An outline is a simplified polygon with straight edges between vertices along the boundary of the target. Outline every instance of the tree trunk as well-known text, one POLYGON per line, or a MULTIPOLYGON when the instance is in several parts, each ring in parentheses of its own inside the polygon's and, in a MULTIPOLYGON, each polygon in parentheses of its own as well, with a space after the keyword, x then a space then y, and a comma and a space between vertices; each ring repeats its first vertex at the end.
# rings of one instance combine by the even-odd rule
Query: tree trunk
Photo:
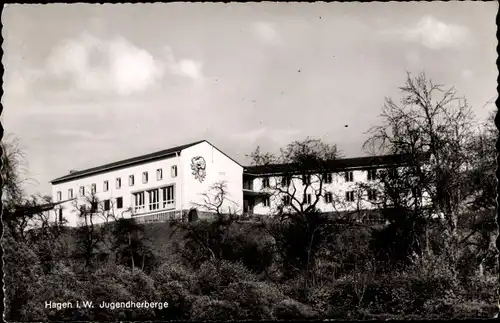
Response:
POLYGON ((134 271, 135 265, 134 260, 134 256, 132 252, 131 253, 131 260, 132 270, 132 274, 134 271))

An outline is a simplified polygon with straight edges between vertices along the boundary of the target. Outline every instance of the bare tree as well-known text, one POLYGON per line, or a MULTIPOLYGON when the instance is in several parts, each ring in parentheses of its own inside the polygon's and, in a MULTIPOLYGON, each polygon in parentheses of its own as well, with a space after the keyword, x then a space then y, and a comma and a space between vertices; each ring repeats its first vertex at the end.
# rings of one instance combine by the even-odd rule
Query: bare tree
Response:
POLYGON ((266 183, 263 191, 275 199, 272 204, 276 207, 271 212, 283 216, 292 217, 297 214, 313 211, 324 196, 324 186, 326 173, 331 172, 330 163, 338 158, 340 154, 336 146, 327 144, 318 139, 313 139, 307 138, 303 141, 296 141, 286 146, 286 148, 280 150, 280 154, 276 156, 270 153, 261 153, 258 146, 255 151, 248 155, 251 159, 253 165, 260 166, 269 167, 269 174, 263 176, 266 183), (311 199, 308 198, 307 194, 311 194, 311 199))
POLYGON ((387 97, 381 116, 383 123, 368 130, 371 136, 365 143, 364 148, 374 153, 391 154, 401 154, 408 157, 408 169, 404 179, 409 181, 411 188, 419 194, 427 194, 430 201, 429 206, 430 212, 443 215, 446 223, 445 231, 448 237, 450 256, 456 260, 457 233, 458 215, 468 197, 464 188, 466 181, 465 171, 470 164, 469 141, 473 137, 475 120, 470 107, 465 99, 458 97, 454 88, 444 89, 442 85, 435 84, 423 73, 414 78, 408 73, 405 85, 399 89, 402 91, 401 105, 387 97))
POLYGON ((227 182, 223 181, 215 183, 210 187, 208 192, 202 193, 203 203, 191 203, 195 208, 205 210, 205 211, 215 215, 221 220, 227 218, 230 220, 236 220, 240 211, 237 203, 230 199, 229 196, 227 186, 227 182))
POLYGON ((4 205, 4 209, 11 207, 22 202, 25 196, 23 185, 30 180, 27 175, 27 164, 25 152, 21 149, 19 141, 15 136, 9 135, 4 138, 1 144, 2 152, 2 202, 4 205))
POLYGON ((193 222, 187 222, 182 219, 174 219, 170 221, 174 229, 171 234, 171 237, 180 230, 186 232, 187 247, 192 251, 189 257, 193 257, 192 262, 197 263, 201 263, 206 260, 215 260, 223 258, 223 251, 221 247, 228 227, 242 219, 238 209, 237 203, 231 200, 227 191, 227 183, 223 181, 214 183, 207 192, 201 194, 203 201, 202 203, 191 203, 195 208, 203 210, 213 216, 213 218, 208 218, 193 222))
POLYGON ((268 153, 262 153, 259 147, 249 155, 254 166, 260 166, 263 177, 263 192, 269 196, 272 207, 269 216, 261 225, 273 236, 276 243, 278 253, 285 266, 286 275, 293 275, 298 272, 303 272, 310 277, 315 267, 317 253, 332 234, 332 217, 319 211, 317 206, 320 201, 325 198, 324 182, 330 182, 329 177, 332 171, 331 163, 337 159, 340 154, 335 145, 327 144, 317 139, 307 138, 303 141, 296 141, 281 149, 278 156, 268 153))
POLYGON ((75 256, 78 258, 83 258, 85 261, 85 267, 88 268, 92 266, 94 257, 102 252, 102 248, 106 245, 106 239, 109 229, 109 222, 116 220, 113 210, 109 211, 104 209, 103 201, 98 198, 94 191, 84 196, 83 201, 76 199, 73 202, 73 206, 77 213, 78 219, 80 222, 77 227, 78 239, 77 245, 78 250, 75 256))

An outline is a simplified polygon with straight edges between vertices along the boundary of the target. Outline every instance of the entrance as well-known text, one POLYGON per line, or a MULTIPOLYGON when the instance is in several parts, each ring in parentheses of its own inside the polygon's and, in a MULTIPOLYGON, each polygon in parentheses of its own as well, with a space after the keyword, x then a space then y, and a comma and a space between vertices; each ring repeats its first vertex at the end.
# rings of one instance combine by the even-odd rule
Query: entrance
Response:
POLYGON ((194 222, 198 220, 198 216, 197 211, 196 209, 191 209, 188 214, 188 222, 194 222))
POLYGON ((254 205, 255 203, 253 198, 248 198, 243 200, 244 204, 243 202, 244 206, 243 211, 248 214, 253 214, 254 205))

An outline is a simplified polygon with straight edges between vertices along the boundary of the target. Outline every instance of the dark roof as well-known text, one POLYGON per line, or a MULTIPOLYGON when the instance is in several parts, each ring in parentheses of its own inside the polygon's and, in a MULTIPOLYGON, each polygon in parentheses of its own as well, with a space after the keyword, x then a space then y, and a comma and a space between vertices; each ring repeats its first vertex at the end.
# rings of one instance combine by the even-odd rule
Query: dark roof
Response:
MULTIPOLYGON (((408 155, 385 155, 381 156, 372 156, 340 159, 329 161, 325 167, 333 171, 340 171, 348 169, 363 169, 384 166, 395 166, 408 163, 409 159, 408 155)), ((278 174, 296 171, 302 168, 295 164, 269 164, 271 165, 253 166, 244 167, 244 173, 250 175, 278 174)))
POLYGON ((108 171, 123 167, 163 158, 169 156, 173 155, 180 152, 185 149, 203 142, 207 140, 203 140, 179 146, 156 152, 140 156, 119 161, 88 169, 79 171, 76 171, 64 176, 55 179, 50 182, 53 184, 60 183, 66 181, 105 171, 108 171))

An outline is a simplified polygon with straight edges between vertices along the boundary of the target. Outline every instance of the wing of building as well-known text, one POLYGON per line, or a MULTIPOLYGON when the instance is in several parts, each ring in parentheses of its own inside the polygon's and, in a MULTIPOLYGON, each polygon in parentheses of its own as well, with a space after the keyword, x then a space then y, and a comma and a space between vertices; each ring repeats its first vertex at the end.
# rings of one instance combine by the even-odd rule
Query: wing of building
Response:
POLYGON ((76 226, 84 220, 79 215, 83 213, 82 208, 92 211, 97 210, 93 223, 102 223, 112 218, 136 217, 140 221, 164 221, 173 217, 188 213, 190 210, 197 209, 197 213, 190 212, 192 217, 203 216, 203 210, 196 206, 203 205, 207 197, 202 194, 212 194, 210 189, 214 184, 224 182, 227 200, 220 211, 240 209, 243 204, 242 185, 243 167, 207 141, 203 140, 145 155, 120 161, 81 171, 73 171, 69 174, 51 181, 54 201, 72 200, 60 206, 60 214, 67 222, 68 226, 76 226), (93 196, 100 202, 94 206, 93 196))
MULTIPOLYGON (((207 141, 204 140, 121 161, 81 171, 72 171, 66 175, 51 181, 53 200, 57 202, 67 201, 58 205, 57 220, 65 219, 70 226, 76 226, 83 221, 81 216, 83 208, 95 213, 94 223, 101 223, 110 219, 134 217, 141 222, 165 221, 174 217, 185 215, 191 220, 208 215, 204 206, 211 195, 214 203, 216 197, 211 189, 217 183, 225 182, 225 199, 220 211, 264 215, 272 213, 280 205, 292 204, 294 199, 288 201, 278 192, 291 189, 301 192, 299 199, 306 203, 314 198, 318 188, 310 178, 318 174, 317 170, 311 169, 306 179, 294 175, 295 165, 288 164, 244 167, 207 141)), ((331 161, 321 172, 322 184, 321 200, 315 206, 323 211, 328 212, 358 208, 370 209, 370 200, 378 199, 375 193, 366 192, 368 198, 361 206, 359 194, 354 192, 355 184, 362 182, 370 182, 376 179, 374 171, 378 168, 395 168, 405 165, 406 161, 402 155, 352 158, 331 161), (333 200, 339 199, 343 202, 335 204, 333 200)))

